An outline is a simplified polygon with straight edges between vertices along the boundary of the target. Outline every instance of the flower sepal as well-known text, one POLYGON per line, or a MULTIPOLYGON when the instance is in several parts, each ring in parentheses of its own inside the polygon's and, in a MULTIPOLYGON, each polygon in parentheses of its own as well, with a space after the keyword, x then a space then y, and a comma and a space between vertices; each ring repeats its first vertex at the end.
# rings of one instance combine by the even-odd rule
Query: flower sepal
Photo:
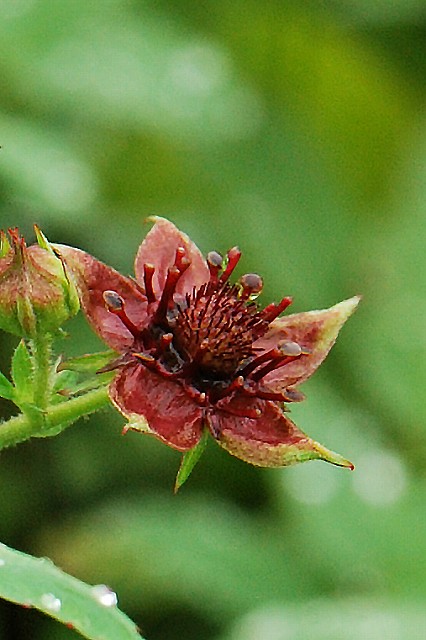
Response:
POLYGON ((176 494, 189 477, 204 451, 207 445, 209 434, 208 429, 204 429, 198 444, 187 452, 183 454, 180 466, 176 478, 174 488, 174 492, 176 494))
POLYGON ((91 354, 85 354, 81 356, 74 357, 61 361, 57 367, 57 372, 68 371, 72 371, 78 373, 96 373, 103 369, 106 369, 117 355, 116 351, 112 349, 91 354))

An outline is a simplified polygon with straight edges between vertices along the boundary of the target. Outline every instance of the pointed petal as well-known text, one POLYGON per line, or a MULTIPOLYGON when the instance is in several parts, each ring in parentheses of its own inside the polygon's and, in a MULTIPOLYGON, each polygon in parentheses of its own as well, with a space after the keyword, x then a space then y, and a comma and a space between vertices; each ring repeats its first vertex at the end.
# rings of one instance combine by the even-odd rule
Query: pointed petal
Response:
POLYGON ((181 277, 176 287, 176 293, 183 294, 192 291, 193 287, 199 288, 203 284, 209 280, 210 274, 205 260, 197 247, 186 234, 177 229, 175 225, 163 218, 155 216, 149 219, 156 222, 148 233, 140 246, 135 259, 135 269, 136 279, 143 284, 144 264, 149 263, 155 266, 153 282, 154 292, 158 297, 163 290, 168 268, 174 265, 177 247, 183 247, 186 251, 186 257, 191 261, 191 265, 181 277))
POLYGON ((202 409, 194 403, 177 383, 167 380, 156 373, 149 370, 139 363, 131 363, 123 368, 111 385, 110 390, 110 398, 120 411, 129 421, 127 428, 152 434, 170 446, 181 451, 186 451, 196 446, 201 437, 202 419, 202 409))
POLYGON ((131 346, 134 340, 132 335, 119 319, 119 318, 107 310, 103 297, 104 291, 109 290, 115 291, 124 299, 126 314, 138 328, 142 328, 146 322, 147 318, 146 312, 147 306, 146 299, 132 280, 123 276, 114 269, 99 261, 89 254, 76 248, 63 245, 53 245, 55 249, 61 256, 74 277, 81 302, 82 308, 91 324, 100 337, 111 347, 118 351, 122 351, 131 346))
MULTIPOLYGON (((338 454, 330 451, 304 434, 295 424, 284 415, 277 404, 267 401, 237 397, 231 402, 233 415, 222 410, 214 414, 215 428, 219 432, 218 443, 231 454, 253 465, 264 467, 279 467, 292 465, 297 463, 315 459, 320 459, 342 467, 354 468, 350 462, 338 454), (262 413, 259 418, 251 418, 234 415, 239 411, 243 412, 252 409, 260 409, 262 413)), ((208 417, 209 423, 213 417, 208 417)))
POLYGON ((299 384, 309 378, 323 361, 334 344, 341 328, 346 321, 356 308, 360 300, 359 295, 343 301, 328 309, 294 314, 280 318, 271 323, 269 331, 261 338, 254 343, 254 347, 266 351, 272 348, 282 341, 293 341, 310 351, 309 355, 302 355, 299 359, 292 362, 267 374, 263 379, 264 385, 270 389, 278 392, 292 385, 299 384))

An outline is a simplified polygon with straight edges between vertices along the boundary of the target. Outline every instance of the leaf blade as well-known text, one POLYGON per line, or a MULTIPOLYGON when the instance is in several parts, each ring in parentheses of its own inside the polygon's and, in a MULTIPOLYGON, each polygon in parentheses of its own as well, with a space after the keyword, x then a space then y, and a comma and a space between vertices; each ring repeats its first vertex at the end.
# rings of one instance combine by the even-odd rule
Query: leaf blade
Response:
POLYGON ((11 374, 13 382, 15 386, 15 392, 16 404, 28 403, 32 401, 33 393, 33 369, 32 358, 23 339, 21 340, 16 348, 12 358, 11 374))
POLYGON ((58 569, 51 561, 45 558, 36 558, 8 547, 0 542, 0 597, 23 606, 31 606, 80 632, 85 637, 90 640, 142 640, 134 623, 115 606, 105 606, 97 596, 95 589, 58 569))
POLYGON ((4 374, 0 372, 0 397, 10 400, 14 400, 15 391, 12 383, 8 380, 4 374))

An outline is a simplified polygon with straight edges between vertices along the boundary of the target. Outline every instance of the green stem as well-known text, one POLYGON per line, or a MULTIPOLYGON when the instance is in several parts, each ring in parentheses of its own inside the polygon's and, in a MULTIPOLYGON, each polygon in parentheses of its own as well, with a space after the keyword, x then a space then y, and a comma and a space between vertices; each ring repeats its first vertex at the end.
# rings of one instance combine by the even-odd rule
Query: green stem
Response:
MULTIPOLYGON (((62 426, 64 429, 81 417, 92 413, 100 409, 109 405, 108 387, 104 386, 89 392, 81 396, 71 399, 60 404, 49 406, 45 412, 46 431, 52 428, 62 426)), ((0 450, 26 440, 34 436, 40 436, 40 424, 36 421, 31 420, 27 415, 22 414, 11 418, 6 422, 0 424, 0 450)))
POLYGON ((39 333, 31 342, 31 349, 33 356, 34 371, 33 388, 33 401, 36 407, 45 411, 49 401, 51 393, 51 371, 50 362, 51 358, 52 336, 48 333, 43 334, 39 333))

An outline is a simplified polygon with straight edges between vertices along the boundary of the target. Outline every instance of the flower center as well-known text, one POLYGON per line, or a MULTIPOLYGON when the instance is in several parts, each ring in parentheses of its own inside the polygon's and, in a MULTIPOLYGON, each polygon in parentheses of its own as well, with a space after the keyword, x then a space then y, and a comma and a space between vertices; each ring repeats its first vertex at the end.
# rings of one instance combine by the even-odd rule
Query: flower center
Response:
POLYGON ((173 328, 175 346, 185 360, 196 362, 202 372, 222 378, 232 376, 241 362, 251 355, 253 343, 260 331, 263 333, 265 322, 258 316, 254 303, 249 304, 241 297, 238 287, 225 283, 213 289, 208 284, 187 295, 183 304, 178 304, 175 318, 169 321, 173 328))
POLYGON ((256 340, 265 334, 270 324, 291 302, 291 298, 283 298, 279 304, 271 304, 262 310, 258 309, 254 301, 261 291, 263 285, 262 278, 256 274, 244 274, 234 286, 228 281, 242 254, 236 246, 228 251, 226 261, 216 252, 210 252, 206 258, 211 277, 208 282, 184 295, 176 294, 176 287, 180 279, 190 265, 183 248, 179 247, 176 252, 175 263, 168 270, 161 296, 157 299, 152 285, 155 266, 144 264, 144 288, 148 303, 149 321, 145 329, 138 330, 126 314, 124 300, 114 291, 104 291, 104 300, 109 311, 118 316, 135 338, 131 353, 123 357, 118 363, 127 363, 135 358, 144 366, 167 378, 176 380, 196 402, 202 405, 220 402, 238 389, 247 395, 274 400, 295 400, 294 391, 288 394, 268 392, 262 388, 261 381, 267 373, 300 357, 304 353, 300 346, 290 341, 259 355, 253 345, 256 340))

